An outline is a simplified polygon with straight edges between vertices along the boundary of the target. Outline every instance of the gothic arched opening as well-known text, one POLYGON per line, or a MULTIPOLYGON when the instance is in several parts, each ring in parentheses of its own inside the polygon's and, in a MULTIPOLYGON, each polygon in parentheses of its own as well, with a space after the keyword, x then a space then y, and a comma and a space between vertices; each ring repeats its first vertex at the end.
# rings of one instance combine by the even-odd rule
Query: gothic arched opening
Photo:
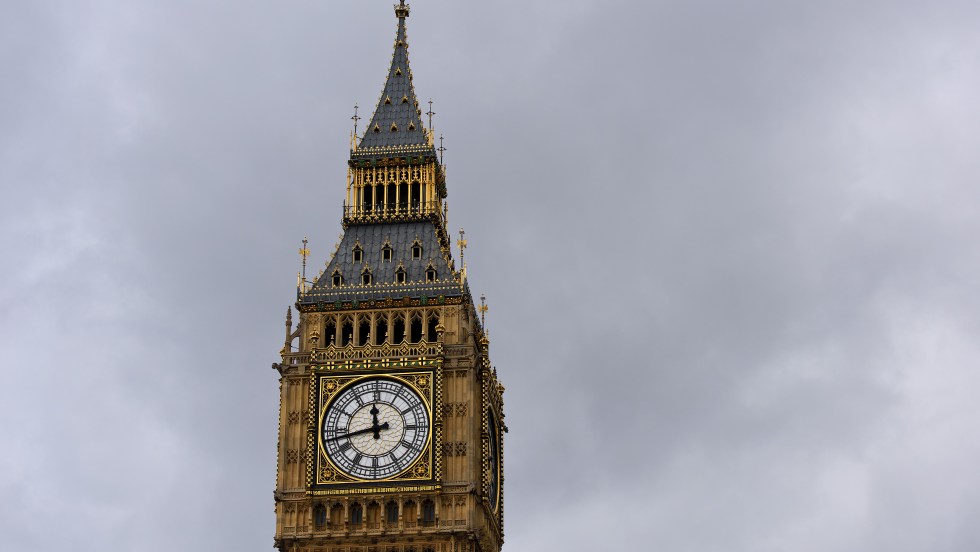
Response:
POLYGON ((398 503, 394 501, 389 501, 385 507, 385 520, 386 524, 393 527, 397 526, 398 520, 398 516, 399 512, 398 503))
POLYGON ((382 316, 378 316, 376 320, 374 336, 375 336, 375 345, 382 345, 388 337, 388 322, 386 317, 382 316))
POLYGON ((352 529, 360 527, 363 522, 363 510, 362 506, 358 503, 354 503, 350 505, 349 511, 349 515, 350 523, 352 529))
POLYGON ((342 346, 347 346, 352 342, 353 338, 353 325, 350 320, 346 320, 343 325, 341 334, 342 346))
POLYGON ((435 525, 435 505, 433 501, 427 499, 422 504, 422 527, 431 527, 435 525))
POLYGON ((327 513, 326 508, 321 504, 319 504, 314 507, 313 513, 314 523, 314 528, 319 531, 326 528, 327 520, 327 513))
POLYGON ((438 340, 437 330, 436 329, 439 323, 438 316, 434 313, 429 316, 426 335, 426 340, 430 342, 434 342, 438 340))
POLYGON ((409 199, 408 194, 409 191, 408 184, 403 181, 399 186, 399 208, 401 212, 407 212, 409 203, 409 199))
POLYGON ((364 346, 368 343, 370 335, 370 321, 364 320, 360 322, 358 330, 358 346, 364 346))
POLYGON ((398 317, 395 321, 393 327, 393 337, 392 344, 398 344, 402 343, 405 339, 405 323, 402 317, 398 317))
POLYGON ((412 318, 410 328, 410 343, 417 343, 422 340, 423 328, 423 323, 420 314, 415 314, 412 318))

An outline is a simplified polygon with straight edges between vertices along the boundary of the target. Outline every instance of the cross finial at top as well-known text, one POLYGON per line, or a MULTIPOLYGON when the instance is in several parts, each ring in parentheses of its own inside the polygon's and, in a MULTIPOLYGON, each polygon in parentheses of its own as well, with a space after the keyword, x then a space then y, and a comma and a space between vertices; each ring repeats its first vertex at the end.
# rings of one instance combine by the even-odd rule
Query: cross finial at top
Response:
POLYGON ((481 294, 481 304, 476 308, 480 312, 481 320, 481 326, 485 329, 485 315, 489 308, 486 304, 486 298, 484 294, 481 294))
POLYGON ((410 11, 410 6, 404 2, 406 0, 400 0, 399 4, 394 6, 396 15, 399 19, 408 18, 410 11))

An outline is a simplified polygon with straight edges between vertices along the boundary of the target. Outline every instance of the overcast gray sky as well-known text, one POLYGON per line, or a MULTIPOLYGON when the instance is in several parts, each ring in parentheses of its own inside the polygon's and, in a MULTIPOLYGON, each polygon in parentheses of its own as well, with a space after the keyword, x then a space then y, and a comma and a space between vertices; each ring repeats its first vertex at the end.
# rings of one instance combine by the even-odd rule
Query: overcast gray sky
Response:
MULTIPOLYGON (((973 1, 496 1, 415 0, 408 28, 416 91, 435 102, 437 132, 445 133, 451 227, 466 226, 471 286, 488 297, 492 357, 506 385, 506 551, 644 549, 701 552, 980 551, 980 177, 980 3, 973 1)), ((391 2, 208 0, 0 0, 0 497, 0 532, 5 550, 272 550, 277 390, 275 371, 286 307, 293 301, 300 239, 309 234, 315 267, 322 266, 338 237, 353 104, 368 116, 381 89, 396 28, 391 2)))

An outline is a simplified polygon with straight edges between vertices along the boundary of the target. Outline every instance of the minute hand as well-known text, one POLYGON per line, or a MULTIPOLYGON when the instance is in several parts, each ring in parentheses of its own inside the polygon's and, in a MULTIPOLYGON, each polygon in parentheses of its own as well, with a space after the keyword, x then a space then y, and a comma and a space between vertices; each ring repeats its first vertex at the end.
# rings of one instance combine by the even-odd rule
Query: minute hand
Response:
POLYGON ((372 427, 341 435, 325 439, 327 441, 332 441, 359 435, 369 433, 375 433, 380 430, 386 430, 390 429, 389 422, 384 422, 386 423, 380 425, 376 425, 372 427))

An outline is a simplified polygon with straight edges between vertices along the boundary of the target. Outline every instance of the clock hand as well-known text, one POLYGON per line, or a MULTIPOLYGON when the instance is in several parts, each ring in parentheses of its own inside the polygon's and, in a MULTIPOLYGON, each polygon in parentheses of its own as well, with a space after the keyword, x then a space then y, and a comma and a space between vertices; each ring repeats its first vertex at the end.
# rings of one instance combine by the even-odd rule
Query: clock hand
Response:
POLYGON ((391 429, 387 421, 379 426, 375 426, 345 434, 340 435, 325 439, 327 441, 332 441, 368 433, 373 433, 377 435, 376 439, 380 438, 379 431, 382 430, 386 430, 391 429))

